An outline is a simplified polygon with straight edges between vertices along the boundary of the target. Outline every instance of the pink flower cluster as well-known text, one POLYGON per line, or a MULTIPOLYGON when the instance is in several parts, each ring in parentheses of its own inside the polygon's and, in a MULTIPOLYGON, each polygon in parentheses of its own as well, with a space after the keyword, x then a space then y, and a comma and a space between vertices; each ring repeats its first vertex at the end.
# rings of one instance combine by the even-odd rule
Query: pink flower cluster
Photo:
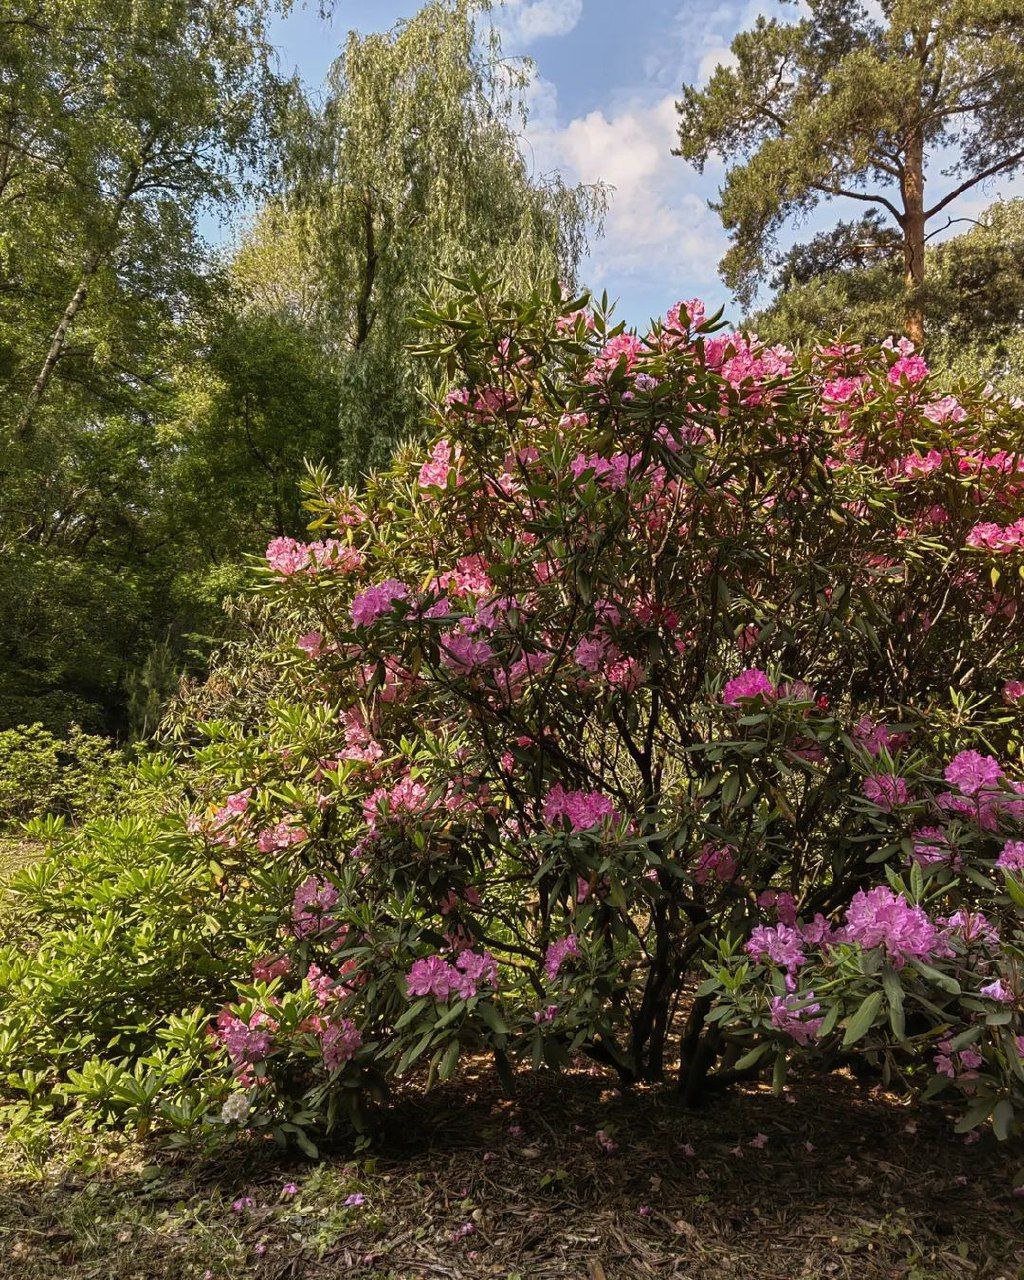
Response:
POLYGON ((450 471, 453 453, 451 445, 447 439, 442 439, 436 443, 431 451, 429 460, 422 465, 419 472, 418 483, 421 488, 430 487, 445 488, 450 471))
POLYGON ((442 637, 440 643, 442 664, 457 673, 467 674, 493 663, 495 655, 493 648, 485 639, 455 631, 442 637))
POLYGON ((796 927, 782 923, 772 926, 758 925, 752 932, 744 948, 752 958, 759 962, 767 960, 792 974, 806 961, 801 934, 796 927))
POLYGON ((549 981, 554 981, 559 975, 565 964, 572 958, 578 958, 581 954, 577 937, 571 934, 550 944, 547 949, 545 956, 545 973, 549 981))
POLYGON ((1003 526, 993 522, 982 522, 974 526, 967 535, 967 545, 971 548, 1003 553, 1024 549, 1024 517, 1010 524, 1003 526))
POLYGON ((362 1044, 362 1034, 349 1018, 328 1022, 320 1029, 320 1037, 324 1062, 329 1071, 335 1071, 352 1058, 362 1044))
POLYGON ((573 831, 586 830, 607 821, 620 822, 620 816, 609 797, 600 792, 567 791, 557 783, 548 793, 543 806, 544 821, 550 826, 562 819, 566 820, 573 831))
POLYGON ((453 994, 464 1000, 474 997, 483 983, 496 989, 498 978, 496 961, 488 952, 480 953, 467 949, 460 952, 453 966, 437 954, 414 961, 406 980, 408 997, 430 996, 439 1001, 446 1001, 453 994))
POLYGON ((708 845, 701 850, 693 876, 695 883, 703 885, 711 880, 726 883, 732 880, 736 872, 736 861, 733 850, 729 846, 715 847, 708 845))
POLYGON ((267 545, 266 560, 270 567, 282 577, 290 577, 299 573, 315 574, 324 570, 342 573, 352 573, 361 568, 363 561, 361 553, 347 543, 334 539, 309 543, 302 543, 290 537, 276 537, 267 545))
POLYGON ((996 862, 997 868, 1015 873, 1024 873, 1024 840, 1006 842, 996 862))
POLYGON ((274 826, 260 831, 257 837, 257 847, 260 852, 265 853, 283 850, 307 840, 307 833, 304 828, 286 820, 278 823, 274 826))
POLYGON ((767 675, 757 668, 749 668, 726 683, 722 692, 722 703, 727 706, 735 706, 742 700, 758 698, 771 699, 776 696, 776 688, 767 675))
POLYGON ((297 887, 293 900, 292 915, 292 931, 296 937, 302 939, 320 932, 332 922, 329 914, 339 900, 339 890, 330 882, 311 875, 297 887))
POLYGON ((814 991, 808 991, 805 996, 790 994, 783 996, 773 996, 770 1003, 771 1026, 787 1034, 800 1045, 805 1046, 819 1036, 824 1019, 820 1014, 820 1005, 814 1001, 814 991))
POLYGON ((408 597, 409 589, 407 585, 395 579, 389 579, 370 587, 355 596, 351 606, 351 618, 355 626, 371 626, 382 616, 391 612, 396 602, 408 597))
POLYGON ((270 1051, 271 1035, 275 1023, 263 1012, 258 1010, 252 1014, 247 1023, 227 1008, 218 1014, 212 1035, 223 1045, 237 1077, 249 1079, 253 1065, 265 1059, 270 1051))
POLYGON ((906 804, 909 797, 907 783, 902 777, 892 774, 875 774, 864 778, 863 791, 867 799, 877 807, 890 813, 896 806, 906 804))
POLYGON ((842 940, 855 943, 866 949, 881 947, 896 967, 902 967, 911 959, 927 960, 935 956, 949 954, 949 949, 939 930, 921 907, 909 904, 902 894, 897 894, 884 885, 867 891, 859 890, 853 898, 846 912, 845 926, 841 934, 842 940))

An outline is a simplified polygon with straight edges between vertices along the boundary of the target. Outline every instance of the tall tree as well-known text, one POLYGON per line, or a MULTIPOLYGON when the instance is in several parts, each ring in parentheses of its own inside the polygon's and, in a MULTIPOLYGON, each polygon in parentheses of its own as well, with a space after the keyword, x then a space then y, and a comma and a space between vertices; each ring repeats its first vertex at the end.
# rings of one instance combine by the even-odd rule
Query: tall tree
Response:
POLYGON ((187 555, 169 488, 176 445, 161 428, 176 371, 202 356, 202 333, 189 319, 210 293, 209 256, 197 228, 202 210, 227 203, 258 176, 281 109, 293 90, 276 75, 265 26, 274 0, 6 0, 0 8, 0 539, 0 609, 6 621, 0 644, 0 724, 38 717, 59 728, 73 718, 100 729, 123 725, 124 681, 156 643, 195 624, 173 588, 187 555))
MULTIPOLYGON (((926 247, 924 302, 930 360, 973 379, 986 377, 1012 396, 1024 394, 1024 199, 995 203, 976 219, 968 219, 969 229, 926 247)), ((864 224, 842 224, 832 233, 824 233, 787 254, 772 282, 778 292, 769 306, 749 317, 749 323, 767 342, 814 342, 821 334, 842 333, 861 342, 879 341, 899 328, 903 296, 901 274, 890 250, 891 232, 875 226, 876 238, 864 224)))
POLYGON ((702 168, 714 153, 732 162, 716 205, 733 242, 721 265, 723 278, 747 304, 770 268, 777 233, 788 218, 804 216, 822 200, 841 196, 882 210, 898 228, 902 254, 905 329, 917 344, 924 339, 925 248, 929 225, 961 196, 997 175, 1008 174, 1024 163, 1024 0, 883 0, 869 8, 862 0, 806 0, 806 16, 791 24, 762 18, 732 41, 735 66, 719 66, 705 88, 686 87, 679 107, 679 154, 702 168), (935 159, 946 179, 936 197, 929 196, 928 159, 935 159))
POLYGON ((566 186, 557 175, 531 176, 516 137, 520 97, 532 74, 530 67, 505 59, 488 17, 489 0, 434 0, 386 34, 351 35, 330 76, 330 93, 322 109, 310 111, 289 156, 291 181, 283 203, 258 224, 246 252, 270 263, 282 235, 307 248, 291 255, 312 287, 277 289, 318 319, 338 354, 346 473, 351 480, 388 458, 397 440, 417 429, 413 377, 404 349, 411 335, 407 317, 428 289, 443 288, 443 278, 473 263, 501 273, 518 289, 558 275, 572 284, 591 222, 604 209, 601 190, 566 186))

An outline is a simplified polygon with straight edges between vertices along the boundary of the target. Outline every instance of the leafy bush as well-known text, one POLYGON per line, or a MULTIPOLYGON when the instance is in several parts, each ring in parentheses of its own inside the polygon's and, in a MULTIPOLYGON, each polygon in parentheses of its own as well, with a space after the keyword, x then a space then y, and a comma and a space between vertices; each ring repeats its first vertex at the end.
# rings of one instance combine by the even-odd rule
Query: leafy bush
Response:
POLYGON ((78 726, 72 726, 66 736, 56 737, 39 723, 0 731, 0 827, 52 813, 74 818, 91 808, 110 800, 118 784, 116 765, 121 757, 107 739, 84 733, 78 726))
MULTIPOLYGON (((431 410, 435 440, 427 458, 404 455, 356 501, 317 473, 309 491, 315 542, 272 541, 261 577, 273 650, 239 681, 223 677, 192 727, 195 798, 170 843, 173 868, 193 867, 197 914, 215 893, 224 964, 201 998, 187 994, 191 942, 173 986, 128 1019, 102 1023, 106 1052, 40 1035, 33 1063, 63 1095, 111 1114, 188 1128, 200 1118, 298 1136, 360 1112, 362 1098, 414 1069, 445 1079, 467 1051, 488 1050, 503 1073, 516 1060, 557 1069, 579 1051, 611 1065, 627 1083, 676 1073, 685 1095, 771 1064, 779 1083, 793 1054, 865 1055, 929 1094, 951 1087, 967 1096, 966 1126, 990 1121, 1000 1137, 1018 1126, 1024 1081, 1021 978, 1024 830, 1020 608, 1024 538, 1020 408, 971 386, 939 387, 908 345, 819 347, 799 355, 721 330, 697 302, 682 304, 642 339, 559 295, 505 303, 474 280, 458 308, 423 315, 423 354, 442 363, 455 389, 431 410), (239 984, 220 1009, 208 999, 233 966, 239 984), (196 1011, 157 1023, 177 999, 196 1011)), ((48 900, 41 879, 21 882, 40 950, 1 985, 10 1071, 25 1052, 12 1008, 29 1010, 46 947, 78 950, 72 929, 94 918, 99 904, 64 905, 72 860, 48 900)), ((113 910, 120 930, 136 913, 134 890, 113 910)))

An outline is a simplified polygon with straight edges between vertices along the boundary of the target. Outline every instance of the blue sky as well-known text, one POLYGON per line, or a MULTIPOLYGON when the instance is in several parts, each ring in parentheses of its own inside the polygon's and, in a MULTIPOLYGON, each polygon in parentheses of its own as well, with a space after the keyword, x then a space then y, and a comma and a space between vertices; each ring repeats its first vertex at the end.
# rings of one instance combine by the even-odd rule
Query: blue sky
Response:
MULTIPOLYGON (((729 60, 728 46, 736 32, 750 26, 758 14, 795 16, 796 7, 769 0, 507 0, 497 13, 507 52, 530 56, 537 74, 530 96, 531 119, 522 143, 527 160, 538 174, 559 170, 570 180, 603 181, 614 186, 604 237, 595 241, 582 273, 587 284, 620 300, 617 314, 638 325, 682 298, 701 296, 714 306, 724 302, 735 319, 738 311, 717 275, 717 262, 728 245, 717 217, 707 206, 723 179, 721 166, 709 165, 702 176, 670 152, 675 140, 674 102, 683 84, 704 81, 717 63, 729 60)), ((337 0, 333 21, 318 18, 315 1, 274 22, 273 35, 284 71, 297 70, 310 91, 319 89, 349 30, 385 30, 420 7, 415 0, 337 0)), ((951 210, 955 213, 975 213, 999 195, 1021 194, 1019 184, 1004 182, 951 210)), ((790 237, 803 238, 841 212, 832 206, 790 237)))

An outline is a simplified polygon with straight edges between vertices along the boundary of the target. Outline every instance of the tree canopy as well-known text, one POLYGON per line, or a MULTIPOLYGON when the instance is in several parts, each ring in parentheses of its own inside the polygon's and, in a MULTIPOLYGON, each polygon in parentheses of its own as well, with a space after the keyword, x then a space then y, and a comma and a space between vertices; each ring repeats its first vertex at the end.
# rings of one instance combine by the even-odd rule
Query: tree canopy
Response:
POLYGON ((924 333, 925 247, 929 225, 960 197, 996 175, 1011 173, 1024 162, 1024 2, 1015 0, 885 0, 870 9, 858 0, 807 0, 807 16, 789 24, 761 17, 731 43, 736 65, 718 67, 705 88, 686 87, 679 105, 679 154, 702 169, 713 154, 721 154, 730 165, 716 206, 733 242, 721 265, 724 279, 748 305, 771 268, 778 234, 788 219, 804 217, 822 201, 840 197, 872 206, 893 221, 902 255, 905 324, 908 335, 920 344, 924 333), (928 163, 939 169, 944 180, 933 195, 928 163))

